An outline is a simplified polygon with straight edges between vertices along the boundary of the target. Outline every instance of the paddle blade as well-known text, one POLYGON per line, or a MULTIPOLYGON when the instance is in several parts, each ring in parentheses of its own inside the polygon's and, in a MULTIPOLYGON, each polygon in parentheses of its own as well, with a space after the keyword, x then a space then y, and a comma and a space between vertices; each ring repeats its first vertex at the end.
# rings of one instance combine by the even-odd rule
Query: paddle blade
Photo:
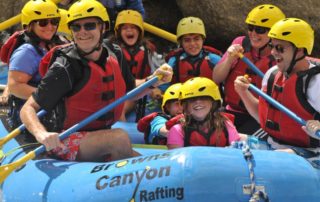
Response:
POLYGON ((31 151, 33 152, 30 152, 26 155, 15 162, 11 163, 6 165, 0 166, 0 184, 2 184, 7 177, 9 175, 15 170, 23 165, 28 161, 36 157, 35 152, 31 151))

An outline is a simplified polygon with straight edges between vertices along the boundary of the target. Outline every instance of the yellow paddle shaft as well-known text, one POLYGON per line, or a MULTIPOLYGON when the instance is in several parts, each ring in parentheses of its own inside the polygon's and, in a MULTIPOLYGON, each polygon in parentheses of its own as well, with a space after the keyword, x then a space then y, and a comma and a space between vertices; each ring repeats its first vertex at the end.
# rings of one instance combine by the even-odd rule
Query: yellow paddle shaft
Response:
POLYGON ((17 128, 4 137, 0 139, 0 148, 6 143, 10 140, 14 138, 21 133, 21 130, 18 128, 17 128))
POLYGON ((176 35, 173 34, 164 30, 154 26, 145 22, 144 22, 143 26, 145 30, 153 34, 165 39, 174 43, 177 43, 176 35))
POLYGON ((26 155, 14 162, 6 165, 0 166, 0 183, 1 185, 4 181, 13 171, 22 166, 28 161, 32 159, 36 156, 34 151, 31 151, 26 155))

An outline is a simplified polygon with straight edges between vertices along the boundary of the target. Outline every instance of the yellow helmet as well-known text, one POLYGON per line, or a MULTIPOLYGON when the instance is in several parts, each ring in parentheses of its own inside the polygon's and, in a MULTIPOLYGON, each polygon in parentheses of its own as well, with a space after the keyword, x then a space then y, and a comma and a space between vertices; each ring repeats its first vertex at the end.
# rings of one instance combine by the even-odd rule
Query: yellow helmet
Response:
POLYGON ((183 100, 196 97, 208 96, 212 98, 213 100, 220 101, 222 104, 222 101, 218 85, 215 84, 212 80, 205 77, 194 77, 184 82, 181 87, 180 92, 179 100, 183 100))
POLYGON ((71 22, 72 22, 76 20, 91 17, 95 17, 99 18, 104 22, 108 23, 108 30, 110 27, 110 21, 106 8, 99 2, 95 0, 79 0, 74 3, 71 6, 68 11, 68 18, 67 22, 69 26, 71 22))
POLYGON ((176 100, 174 99, 178 100, 179 98, 180 90, 182 85, 181 83, 178 83, 171 85, 165 92, 163 96, 162 104, 161 106, 163 111, 164 111, 164 107, 167 101, 172 100, 176 100))
POLYGON ((135 25, 140 28, 141 32, 141 36, 142 38, 144 34, 143 19, 142 15, 137 11, 133 10, 124 10, 119 13, 118 13, 115 24, 115 35, 117 36, 118 29, 121 24, 125 24, 127 23, 135 25))
POLYGON ((310 25, 306 22, 300 19, 294 18, 287 18, 278 22, 273 26, 267 35, 271 38, 292 42, 297 48, 305 48, 310 56, 311 53, 313 48, 314 42, 314 31, 310 25))
POLYGON ((67 10, 63 9, 60 8, 59 10, 61 17, 57 32, 60 33, 64 34, 70 41, 71 38, 71 32, 68 26, 67 21, 67 10))
POLYGON ((199 34, 203 36, 204 38, 206 37, 205 28, 203 21, 199 18, 195 17, 187 17, 180 20, 177 27, 177 39, 178 41, 180 37, 187 34, 199 34))
POLYGON ((252 25, 264 27, 271 28, 273 24, 274 24, 278 21, 284 19, 285 17, 284 13, 276 6, 269 4, 262 4, 264 5, 260 5, 251 10, 248 15, 245 22, 252 25))
POLYGON ((41 19, 54 18, 60 17, 59 11, 57 6, 56 5, 56 4, 49 0, 29 0, 24 6, 21 11, 21 22, 23 27, 29 25, 32 21, 41 19))

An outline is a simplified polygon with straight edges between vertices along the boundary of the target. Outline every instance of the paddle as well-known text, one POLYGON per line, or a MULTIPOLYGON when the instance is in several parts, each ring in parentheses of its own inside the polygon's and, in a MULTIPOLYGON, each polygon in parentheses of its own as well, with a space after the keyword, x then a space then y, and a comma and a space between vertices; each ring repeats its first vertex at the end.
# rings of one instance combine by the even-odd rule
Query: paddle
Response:
MULTIPOLYGON (((136 96, 144 90, 157 82, 159 78, 156 76, 137 87, 107 106, 104 107, 98 111, 94 113, 80 122, 74 125, 59 135, 59 139, 62 140, 66 138, 70 135, 88 124, 94 120, 98 118, 120 104, 124 103, 126 100, 131 99, 136 96)), ((6 165, 0 166, 0 184, 4 183, 3 182, 9 174, 11 174, 14 170, 23 165, 28 161, 34 158, 45 151, 46 151, 45 146, 43 145, 30 152, 16 161, 12 163, 6 165)))
MULTIPOLYGON (((26 125, 22 124, 21 125, 9 133, 9 134, 2 138, 0 138, 0 148, 6 143, 10 140, 14 138, 18 135, 24 130, 25 130, 25 126, 26 125)), ((38 112, 37 115, 39 118, 43 116, 47 113, 45 110, 42 110, 38 112)))
MULTIPOLYGON (((304 126, 306 125, 306 121, 301 118, 296 114, 281 104, 275 100, 270 96, 263 92, 258 88, 252 84, 250 84, 248 88, 257 94, 265 99, 265 100, 278 109, 283 112, 294 120, 301 125, 304 126)), ((320 138, 320 130, 319 130, 317 131, 316 131, 315 135, 320 138)))
POLYGON ((262 72, 261 71, 258 67, 255 66, 257 65, 255 65, 246 57, 241 53, 238 53, 239 56, 241 60, 247 64, 258 76, 262 78, 264 77, 264 73, 262 72))
POLYGON ((154 26, 145 22, 143 24, 144 29, 149 32, 160 37, 165 39, 174 43, 177 43, 177 40, 176 35, 175 35, 164 30, 154 26))

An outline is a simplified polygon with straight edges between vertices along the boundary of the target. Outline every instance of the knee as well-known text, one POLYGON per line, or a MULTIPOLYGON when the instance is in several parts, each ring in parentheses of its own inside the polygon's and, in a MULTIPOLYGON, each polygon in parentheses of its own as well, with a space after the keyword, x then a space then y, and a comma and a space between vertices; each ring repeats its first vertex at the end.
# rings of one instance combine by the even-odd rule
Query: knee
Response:
POLYGON ((126 144, 130 144, 131 146, 131 142, 128 134, 125 130, 121 129, 115 129, 114 133, 113 140, 119 143, 126 144))

